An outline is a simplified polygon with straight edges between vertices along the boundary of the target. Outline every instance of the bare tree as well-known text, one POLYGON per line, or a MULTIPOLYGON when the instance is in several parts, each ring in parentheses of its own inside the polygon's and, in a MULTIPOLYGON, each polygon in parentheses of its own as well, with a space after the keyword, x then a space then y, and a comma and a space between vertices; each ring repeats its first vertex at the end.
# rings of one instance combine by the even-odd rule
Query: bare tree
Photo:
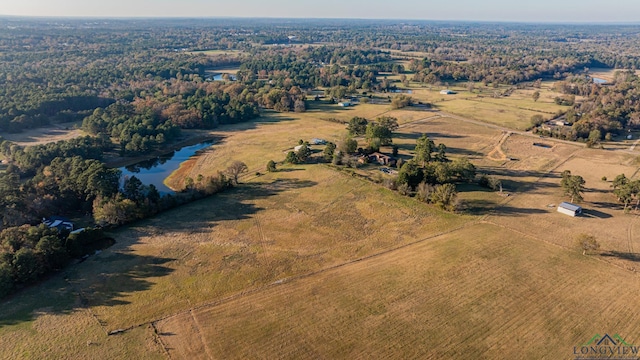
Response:
POLYGON ((246 164, 240 161, 235 161, 225 170, 226 174, 230 177, 235 185, 237 185, 240 174, 244 173, 248 171, 248 168, 246 164))

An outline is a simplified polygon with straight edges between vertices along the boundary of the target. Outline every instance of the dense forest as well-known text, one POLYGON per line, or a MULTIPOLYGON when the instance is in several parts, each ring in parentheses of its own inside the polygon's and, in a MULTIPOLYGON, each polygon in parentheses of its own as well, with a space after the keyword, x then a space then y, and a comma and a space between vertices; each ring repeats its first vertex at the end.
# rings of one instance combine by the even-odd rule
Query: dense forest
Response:
MULTIPOLYGON (((495 87, 503 85, 533 85, 543 79, 555 79, 557 90, 567 95, 557 100, 570 107, 564 116, 571 130, 552 135, 572 139, 602 138, 640 127, 640 80, 632 70, 640 68, 640 27, 614 26, 446 23, 418 21, 324 20, 291 20, 286 22, 264 19, 138 20, 29 19, 0 17, 0 135, 56 124, 83 129, 87 136, 48 144, 24 147, 0 138, 0 153, 5 164, 0 176, 0 296, 32 282, 85 254, 103 236, 100 229, 73 234, 41 226, 41 219, 54 215, 91 217, 95 226, 117 225, 143 218, 202 196, 212 195, 235 184, 232 169, 191 184, 183 194, 163 196, 134 177, 123 180, 119 171, 104 165, 107 157, 139 156, 158 151, 181 139, 185 131, 248 121, 259 117, 262 110, 305 112, 312 95, 338 100, 356 94, 387 93, 410 81, 422 84, 472 82, 495 87), (589 68, 622 69, 610 84, 595 84, 589 74, 589 68), (213 80, 210 73, 222 68, 237 68, 235 79, 213 80), (389 81, 383 74, 402 75, 402 82, 389 81)), ((402 166, 399 183, 394 185, 424 194, 433 192, 427 184, 442 184, 469 179, 475 170, 468 163, 447 161, 443 148, 421 137, 422 156, 402 166)), ((382 141, 392 131, 376 122, 356 118, 349 130, 382 141)), ((408 106, 411 98, 395 98, 394 108, 408 106)))

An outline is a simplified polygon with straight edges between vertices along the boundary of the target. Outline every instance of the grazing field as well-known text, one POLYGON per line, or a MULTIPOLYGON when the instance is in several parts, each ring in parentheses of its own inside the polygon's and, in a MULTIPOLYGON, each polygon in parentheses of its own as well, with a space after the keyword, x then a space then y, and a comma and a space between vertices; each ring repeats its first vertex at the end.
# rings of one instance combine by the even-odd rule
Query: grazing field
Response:
POLYGON ((532 115, 541 115, 547 119, 553 118, 560 111, 566 111, 569 107, 556 105, 553 100, 562 94, 553 90, 553 82, 543 82, 540 89, 527 88, 513 90, 509 96, 502 96, 494 97, 495 92, 501 93, 510 88, 503 86, 496 88, 487 87, 477 82, 472 93, 466 87, 467 83, 454 84, 450 86, 429 86, 412 84, 410 96, 417 100, 434 104, 439 110, 481 121, 518 130, 523 130, 529 127, 532 115), (444 95, 439 93, 444 88, 453 89, 456 94, 444 95), (540 98, 535 102, 532 96, 535 91, 540 91, 540 98))
MULTIPOLYGON (((214 131, 210 134, 218 139, 213 151, 205 153, 197 158, 182 164, 179 170, 170 176, 165 182, 170 188, 180 189, 184 186, 183 182, 186 176, 196 179, 198 175, 209 176, 223 170, 234 160, 238 160, 247 164, 251 174, 265 171, 267 162, 272 159, 277 162, 283 161, 288 151, 292 151, 298 144, 299 140, 309 141, 313 138, 320 138, 330 141, 336 142, 346 134, 346 125, 323 120, 327 113, 318 111, 309 111, 302 114, 266 112, 261 118, 254 122, 230 126, 226 126, 222 129, 214 131)), ((321 151, 323 146, 314 146, 313 151, 321 151)))
POLYGON ((446 145, 448 154, 467 157, 476 164, 483 161, 499 140, 501 136, 501 131, 478 124, 467 122, 438 114, 436 116, 401 126, 397 132, 398 134, 394 140, 394 144, 399 146, 400 152, 409 156, 415 147, 416 141, 422 134, 425 134, 436 143, 443 143, 446 145))
POLYGON ((609 331, 627 335, 630 343, 638 340, 640 317, 630 304, 634 302, 635 290, 640 288, 640 279, 633 274, 579 254, 548 245, 494 225, 479 224, 386 254, 310 276, 274 285, 267 289, 162 320, 157 325, 163 343, 174 358, 244 359, 252 357, 292 359, 307 358, 463 358, 484 359, 507 358, 566 359, 572 357, 574 347, 588 341, 594 334, 609 331), (598 291, 605 283, 608 291, 598 291))
POLYGON ((465 117, 490 123, 518 130, 526 130, 530 125, 532 116, 540 113, 538 112, 504 105, 505 99, 497 99, 502 103, 498 104, 493 102, 473 99, 456 99, 437 103, 437 107, 441 110, 465 117))
POLYGON ((198 305, 217 301, 246 291, 256 291, 276 281, 311 273, 368 256, 456 228, 475 218, 444 213, 411 199, 403 197, 365 181, 342 175, 322 166, 299 166, 261 177, 238 189, 188 205, 113 233, 117 245, 70 269, 44 285, 38 292, 56 296, 40 298, 35 289, 24 292, 4 304, 0 320, 0 346, 3 354, 20 354, 26 347, 36 354, 63 341, 64 327, 38 325, 44 320, 40 311, 53 302, 59 305, 48 310, 55 322, 73 327, 88 323, 95 324, 89 329, 73 328, 77 335, 63 346, 73 347, 90 341, 97 344, 78 348, 75 353, 97 352, 112 355, 110 341, 117 339, 132 344, 149 342, 149 349, 122 348, 112 354, 119 354, 126 351, 158 354, 153 347, 153 331, 148 329, 148 323, 198 305), (104 338, 106 332, 134 327, 136 331, 104 338))
POLYGON ((68 140, 85 135, 85 134, 82 130, 75 128, 80 126, 82 122, 76 122, 74 123, 68 123, 52 125, 35 129, 24 131, 20 133, 0 133, 3 138, 22 146, 30 146, 44 144, 64 140, 68 140))
POLYGON ((611 192, 611 182, 614 177, 622 173, 630 177, 636 173, 638 165, 633 165, 634 157, 623 153, 613 154, 595 150, 584 149, 576 152, 566 161, 559 161, 553 164, 553 170, 548 174, 513 171, 514 176, 507 180, 521 187, 522 193, 514 197, 503 207, 489 217, 491 221, 566 248, 576 248, 576 235, 583 233, 594 235, 601 244, 601 250, 611 255, 602 258, 617 265, 632 269, 636 269, 637 253, 640 248, 640 229, 637 216, 632 214, 626 214, 611 192), (586 180, 584 198, 581 205, 584 209, 584 216, 573 218, 557 213, 556 208, 560 201, 571 201, 568 197, 564 196, 559 185, 561 178, 560 173, 565 170, 570 170, 572 174, 581 176, 586 180), (526 218, 528 221, 513 221, 518 218, 526 218), (541 176, 537 181, 528 176, 541 176), (607 177, 608 181, 602 181, 603 176, 607 177), (519 172, 523 177, 517 178, 519 172))
MULTIPOLYGON (((385 105, 362 104, 348 109, 320 102, 304 113, 266 113, 255 122, 226 126, 206 134, 217 139, 211 150, 188 162, 167 181, 174 188, 182 187, 185 176, 212 175, 239 159, 250 167, 240 187, 111 232, 116 245, 3 302, 0 314, 0 358, 309 358, 571 358, 573 347, 586 342, 597 333, 620 333, 631 343, 639 343, 638 315, 630 305, 640 286, 636 273, 640 224, 636 216, 624 213, 610 192, 611 180, 620 173, 637 177, 636 157, 624 152, 585 148, 581 145, 530 136, 435 111, 391 110, 385 105), (481 172, 499 178, 508 197, 472 184, 458 184, 461 213, 447 213, 323 164, 279 165, 276 173, 264 173, 267 160, 282 161, 299 141, 320 138, 336 142, 346 133, 345 126, 327 118, 361 116, 372 119, 381 114, 397 117, 401 125, 393 139, 405 160, 412 156, 416 139, 425 133, 437 143, 444 143, 451 158, 467 156, 481 172), (586 179, 585 216, 575 219, 556 212, 557 203, 567 200, 560 187, 560 174, 565 168, 586 179), (574 240, 578 233, 594 234, 603 247, 598 255, 582 256, 574 240)), ((356 171, 384 176, 374 165, 356 171)), ((316 155, 324 146, 311 146, 316 155)))

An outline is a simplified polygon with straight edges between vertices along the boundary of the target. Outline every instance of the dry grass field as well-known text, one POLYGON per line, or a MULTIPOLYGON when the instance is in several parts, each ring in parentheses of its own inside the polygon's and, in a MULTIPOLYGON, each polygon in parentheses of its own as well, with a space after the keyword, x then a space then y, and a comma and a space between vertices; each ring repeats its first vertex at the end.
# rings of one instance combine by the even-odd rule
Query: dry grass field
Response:
POLYGON ((540 89, 527 88, 514 90, 509 96, 493 97, 494 92, 504 92, 508 87, 502 86, 497 88, 487 87, 476 82, 474 92, 469 92, 465 83, 455 84, 448 86, 433 86, 412 84, 410 96, 417 100, 432 103, 440 110, 461 116, 517 130, 524 130, 530 125, 532 116, 538 114, 548 119, 553 118, 558 111, 567 109, 567 107, 555 105, 554 98, 563 95, 553 90, 553 82, 543 82, 540 89), (445 88, 455 90, 455 94, 443 95, 438 92, 445 88), (533 100, 532 95, 535 90, 540 91, 540 97, 537 102, 533 100))
POLYGON ((74 127, 78 126, 79 127, 82 123, 74 123, 58 124, 40 128, 24 131, 20 133, 0 133, 3 138, 22 146, 30 146, 44 144, 64 140, 68 140, 85 135, 83 131, 74 127))
POLYGON ((560 359, 572 358, 574 346, 584 343, 595 334, 607 331, 628 334, 630 343, 638 340, 640 317, 631 305, 636 293, 628 290, 640 288, 640 279, 633 274, 579 254, 548 245, 494 225, 478 224, 383 255, 270 287, 262 291, 231 299, 215 305, 183 313, 160 321, 157 325, 162 341, 173 358, 196 359, 246 359, 353 358, 560 359))
POLYGON ((602 250, 616 256, 606 256, 602 258, 618 265, 632 269, 636 268, 637 252, 640 248, 640 229, 636 215, 624 213, 622 208, 611 193, 611 179, 622 173, 629 177, 634 176, 638 168, 634 163, 634 157, 624 153, 611 153, 595 150, 584 149, 576 151, 565 161, 560 158, 550 165, 545 165, 543 170, 551 170, 549 174, 525 172, 513 169, 513 177, 509 179, 515 186, 520 186, 524 192, 513 197, 506 205, 488 218, 492 222, 505 226, 567 248, 575 247, 576 235, 583 233, 594 235, 601 244, 602 250), (560 173, 565 170, 569 170, 574 174, 582 176, 586 180, 583 206, 586 215, 578 218, 572 218, 560 215, 556 211, 557 203, 570 200, 563 195, 560 186, 560 173), (526 217, 527 221, 513 221, 513 219, 526 217), (537 181, 531 177, 542 175, 537 181), (608 181, 602 181, 603 176, 607 177, 608 181), (524 176, 517 178, 518 172, 524 176))
POLYGON ((242 186, 111 232, 117 244, 36 286, 24 290, 0 304, 0 358, 18 359, 37 358, 221 358, 371 358, 572 359, 574 346, 584 343, 597 333, 620 333, 629 343, 640 343, 639 315, 632 306, 640 285, 636 270, 640 249, 639 223, 635 215, 625 214, 610 193, 611 180, 620 173, 635 177, 638 166, 634 156, 622 151, 587 149, 582 146, 528 136, 431 111, 390 110, 388 106, 363 104, 347 109, 319 103, 305 113, 270 113, 255 122, 224 127, 211 132, 217 139, 212 149, 186 164, 166 182, 179 189, 185 176, 212 175, 238 159, 250 168, 242 186), (401 125, 394 139, 403 157, 411 156, 416 139, 425 132, 437 143, 445 143, 451 157, 466 156, 483 172, 502 179, 508 198, 470 184, 459 186, 463 212, 448 213, 321 164, 279 166, 279 172, 264 174, 267 160, 281 161, 300 139, 321 138, 336 142, 346 133, 345 125, 325 120, 331 118, 361 116, 372 119, 381 114, 399 117, 401 125), (559 186, 561 172, 566 169, 586 178, 585 217, 573 218, 557 213, 555 206, 566 199, 559 186), (601 253, 583 257, 574 240, 578 233, 594 234, 602 246, 601 253), (535 141, 550 147, 533 146, 535 141))
POLYGON ((118 357, 122 354, 149 357, 162 355, 161 348, 154 347, 154 332, 148 323, 192 307, 218 301, 247 292, 258 291, 279 280, 298 277, 375 254, 459 227, 474 217, 447 214, 364 181, 343 175, 322 166, 286 168, 278 173, 264 176, 236 190, 194 203, 123 229, 111 235, 119 241, 111 248, 70 269, 37 288, 30 289, 3 304, 3 313, 0 317, 0 346, 3 356, 26 358, 43 353, 65 341, 64 347, 51 354, 64 354, 64 349, 75 348, 71 353, 83 358, 98 354, 118 357), (135 331, 106 337, 105 332, 132 327, 135 331), (121 348, 113 350, 111 343, 123 342, 121 348), (71 341, 62 340, 69 334, 76 334, 71 341), (44 308, 53 302, 59 305, 49 310, 44 308))

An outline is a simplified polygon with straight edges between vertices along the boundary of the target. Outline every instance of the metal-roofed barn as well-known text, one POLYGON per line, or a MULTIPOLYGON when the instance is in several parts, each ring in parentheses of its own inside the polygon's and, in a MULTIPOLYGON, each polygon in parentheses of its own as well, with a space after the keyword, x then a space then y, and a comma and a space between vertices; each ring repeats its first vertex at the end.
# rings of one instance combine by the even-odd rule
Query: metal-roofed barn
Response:
POLYGON ((579 215, 582 214, 582 207, 578 206, 578 205, 567 202, 563 202, 558 206, 557 210, 558 212, 574 217, 579 215))

